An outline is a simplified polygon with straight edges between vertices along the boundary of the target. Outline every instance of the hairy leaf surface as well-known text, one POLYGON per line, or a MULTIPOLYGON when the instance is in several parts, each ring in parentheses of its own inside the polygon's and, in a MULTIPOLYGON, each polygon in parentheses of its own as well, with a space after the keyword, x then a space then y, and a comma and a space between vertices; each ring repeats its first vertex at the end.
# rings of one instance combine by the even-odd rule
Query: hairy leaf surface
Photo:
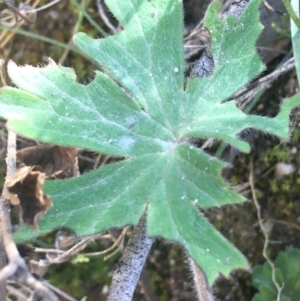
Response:
MULTIPOLYGON (((245 114, 237 108, 234 102, 222 102, 264 69, 255 50, 255 42, 261 30, 258 14, 259 0, 252 0, 238 22, 233 16, 220 20, 218 16, 219 2, 213 2, 208 10, 204 23, 212 35, 212 52, 215 68, 212 76, 205 78, 193 78, 184 83, 184 65, 182 36, 183 28, 182 0, 107 0, 107 6, 124 27, 119 33, 104 39, 94 39, 82 33, 75 36, 74 43, 100 66, 102 71, 97 71, 94 80, 88 85, 78 84, 73 69, 58 66, 52 61, 44 68, 25 66, 21 68, 10 62, 8 70, 11 78, 18 88, 6 88, 1 90, 0 101, 0 114, 8 119, 9 127, 24 136, 51 143, 84 148, 103 153, 124 157, 123 161, 105 166, 74 179, 49 181, 44 191, 52 197, 54 206, 40 222, 40 234, 46 233, 57 227, 62 226, 73 228, 78 235, 85 235, 128 224, 136 224, 143 212, 147 210, 148 235, 159 236, 181 243, 206 273, 211 284, 220 272, 226 275, 234 268, 247 268, 247 261, 208 221, 198 209, 241 202, 244 198, 231 190, 221 177, 221 171, 227 164, 208 155, 190 143, 190 137, 215 138, 223 140, 244 151, 249 151, 249 145, 238 138, 237 134, 245 128, 255 128, 288 139, 288 122, 290 109, 300 104, 298 96, 290 100, 285 100, 280 113, 273 119, 245 114)), ((38 234, 23 228, 15 234, 18 240, 30 239, 38 234)))

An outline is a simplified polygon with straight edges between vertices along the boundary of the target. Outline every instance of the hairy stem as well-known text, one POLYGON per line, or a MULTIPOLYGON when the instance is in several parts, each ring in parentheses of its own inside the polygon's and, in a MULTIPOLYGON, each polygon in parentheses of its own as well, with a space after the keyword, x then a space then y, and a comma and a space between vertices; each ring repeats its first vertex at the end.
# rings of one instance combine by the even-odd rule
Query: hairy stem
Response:
POLYGON ((207 281, 206 277, 204 273, 191 257, 189 257, 189 265, 193 278, 194 290, 195 288, 197 299, 199 301, 214 301, 214 298, 210 288, 207 281))
POLYGON ((133 294, 141 273, 144 264, 150 249, 153 243, 154 239, 148 237, 147 233, 146 220, 146 212, 141 218, 139 222, 135 228, 130 238, 126 248, 114 271, 111 285, 110 290, 107 301, 131 301, 133 294))

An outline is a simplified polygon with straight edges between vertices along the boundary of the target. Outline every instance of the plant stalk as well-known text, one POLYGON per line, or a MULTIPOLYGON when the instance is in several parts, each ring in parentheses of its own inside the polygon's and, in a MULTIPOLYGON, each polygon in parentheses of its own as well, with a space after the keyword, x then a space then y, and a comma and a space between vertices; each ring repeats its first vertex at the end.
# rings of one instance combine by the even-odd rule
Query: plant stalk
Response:
POLYGON ((204 273, 191 257, 189 257, 189 264, 190 270, 192 274, 194 287, 198 301, 214 301, 214 297, 208 284, 207 281, 206 277, 204 273))
POLYGON ((131 301, 133 296, 134 291, 140 276, 141 272, 150 249, 154 241, 153 238, 148 237, 147 233, 146 218, 146 213, 144 213, 139 222, 135 228, 129 240, 125 250, 114 271, 111 285, 110 290, 107 301, 131 301))

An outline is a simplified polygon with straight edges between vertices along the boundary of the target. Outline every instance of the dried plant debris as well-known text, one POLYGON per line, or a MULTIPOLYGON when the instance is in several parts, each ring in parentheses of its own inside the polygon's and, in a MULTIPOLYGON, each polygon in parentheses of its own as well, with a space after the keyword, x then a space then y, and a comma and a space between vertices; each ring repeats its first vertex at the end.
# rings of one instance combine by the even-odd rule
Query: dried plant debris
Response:
POLYGON ((0 14, 0 24, 7 27, 12 27, 18 25, 26 24, 35 23, 36 19, 36 12, 33 7, 26 3, 20 3, 19 7, 14 6, 14 1, 5 1, 7 5, 8 8, 1 11, 0 14))
POLYGON ((191 77, 204 77, 212 75, 214 67, 214 61, 212 56, 207 47, 202 54, 199 60, 198 60, 193 64, 191 72, 191 77))
POLYGON ((77 160, 76 156, 79 150, 74 148, 63 147, 43 144, 22 149, 17 152, 17 164, 18 170, 13 180, 9 183, 8 188, 10 195, 10 201, 13 206, 12 211, 12 223, 17 227, 20 223, 20 216, 22 216, 24 223, 33 227, 33 229, 38 230, 37 220, 52 206, 52 202, 49 196, 45 195, 42 189, 45 179, 62 179, 77 176, 79 175, 77 160))
MULTIPOLYGON (((205 31, 208 38, 208 41, 206 47, 201 56, 192 66, 191 73, 191 77, 203 77, 212 76, 214 69, 214 60, 212 55, 210 51, 211 44, 209 31, 204 28, 200 30, 205 31)), ((222 5, 221 9, 219 13, 221 18, 230 15, 236 16, 238 22, 241 15, 249 1, 250 0, 235 0, 237 1, 230 0, 222 1, 222 5)))
POLYGON ((12 181, 8 184, 8 188, 10 199, 12 205, 20 205, 22 212, 22 218, 25 224, 32 226, 34 230, 38 230, 38 226, 37 221, 46 211, 52 207, 52 202, 49 196, 45 194, 42 189, 44 182, 46 177, 45 174, 37 170, 33 167, 26 166, 19 169, 16 173, 12 181))
POLYGON ((34 252, 35 248, 21 243, 19 244, 17 244, 17 248, 21 257, 24 258, 29 258, 33 256, 34 254, 34 252))
POLYGON ((62 179, 77 176, 79 176, 79 173, 77 161, 77 155, 79 150, 75 148, 65 147, 50 145, 36 145, 38 146, 29 147, 22 149, 17 152, 17 166, 21 167, 25 165, 28 166, 39 166, 42 172, 46 175, 48 179, 53 179, 57 178, 62 179))

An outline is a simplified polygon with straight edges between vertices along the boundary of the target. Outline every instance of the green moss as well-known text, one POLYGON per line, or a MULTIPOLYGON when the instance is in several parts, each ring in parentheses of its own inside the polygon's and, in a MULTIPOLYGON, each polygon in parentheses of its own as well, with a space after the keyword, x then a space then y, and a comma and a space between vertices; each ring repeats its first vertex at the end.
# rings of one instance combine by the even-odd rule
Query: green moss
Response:
POLYGON ((287 192, 290 191, 291 187, 291 182, 289 180, 285 180, 281 186, 282 190, 287 192))
POLYGON ((279 190, 278 181, 276 180, 271 180, 270 183, 270 190, 274 193, 278 192, 279 190))
POLYGON ((279 145, 279 146, 272 148, 270 148, 264 152, 262 158, 265 163, 269 163, 272 161, 281 161, 286 162, 289 160, 290 156, 290 152, 286 147, 285 145, 279 145))
POLYGON ((298 126, 294 129, 292 137, 292 143, 295 144, 293 143, 298 143, 300 140, 300 127, 298 126))

